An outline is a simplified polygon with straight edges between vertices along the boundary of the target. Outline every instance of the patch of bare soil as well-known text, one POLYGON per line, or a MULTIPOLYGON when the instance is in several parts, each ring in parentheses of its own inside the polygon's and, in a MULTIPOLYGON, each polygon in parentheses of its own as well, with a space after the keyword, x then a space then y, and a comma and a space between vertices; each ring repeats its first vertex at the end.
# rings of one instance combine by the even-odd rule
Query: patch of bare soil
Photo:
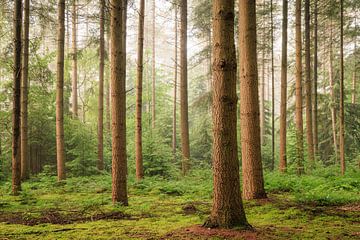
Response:
POLYGON ((93 215, 87 216, 80 212, 76 213, 64 214, 56 210, 48 210, 40 213, 40 216, 32 216, 28 214, 19 212, 13 213, 0 213, 0 222, 4 222, 10 224, 19 224, 31 226, 47 223, 63 225, 70 224, 77 222, 82 222, 104 220, 122 220, 120 219, 132 220, 131 216, 127 214, 120 212, 115 212, 101 213, 93 215))

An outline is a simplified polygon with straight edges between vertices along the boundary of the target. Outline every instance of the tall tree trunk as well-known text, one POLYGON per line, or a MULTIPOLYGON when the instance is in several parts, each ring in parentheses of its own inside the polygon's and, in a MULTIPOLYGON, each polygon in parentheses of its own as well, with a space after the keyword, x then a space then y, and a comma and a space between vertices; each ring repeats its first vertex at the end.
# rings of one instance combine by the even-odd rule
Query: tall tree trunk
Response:
MULTIPOLYGON (((109 68, 106 68, 107 72, 106 70, 107 75, 105 87, 106 87, 106 98, 105 102, 106 106, 106 128, 109 133, 111 132, 111 123, 110 98, 111 89, 110 86, 110 77, 109 68)), ((107 39, 107 44, 108 42, 107 49, 108 59, 109 65, 111 62, 111 58, 110 47, 111 43, 110 38, 110 32, 109 23, 107 26, 107 35, 106 33, 107 39)))
POLYGON ((318 84, 318 0, 314 0, 314 55, 313 84, 313 112, 312 116, 313 122, 312 127, 313 125, 313 137, 314 151, 314 155, 318 155, 318 96, 317 92, 318 84))
POLYGON ((356 57, 357 46, 356 43, 356 39, 355 37, 354 48, 354 69, 352 79, 352 104, 356 104, 356 99, 357 87, 356 83, 357 77, 357 61, 358 61, 356 57))
MULTIPOLYGON (((239 21, 241 22, 239 30, 240 36, 240 55, 241 65, 240 78, 240 107, 242 158, 243 186, 243 194, 245 199, 253 199, 266 198, 264 186, 262 162, 261 155, 260 132, 259 109, 257 60, 256 53, 256 27, 256 5, 255 0, 240 0, 239 5, 239 21)), ((226 97, 221 101, 227 101, 226 97)))
POLYGON ((23 62, 21 90, 21 179, 24 180, 29 178, 29 170, 28 147, 28 74, 29 52, 29 24, 30 4, 30 0, 24 0, 24 24, 23 47, 23 62))
POLYGON ((302 39, 301 26, 301 0, 296 0, 296 36, 295 40, 296 48, 296 104, 295 102, 296 108, 295 112, 296 118, 296 150, 297 172, 298 175, 304 173, 304 162, 303 164, 304 159, 303 138, 303 112, 302 107, 303 109, 302 96, 302 42, 301 37, 302 39))
POLYGON ((272 157, 271 161, 270 170, 272 171, 274 170, 275 160, 275 90, 274 65, 274 32, 273 13, 273 0, 271 0, 271 71, 272 91, 272 157))
POLYGON ((213 61, 213 107, 212 111, 213 119, 213 177, 214 181, 213 188, 214 193, 213 198, 213 204, 210 218, 205 222, 204 226, 209 227, 223 227, 227 228, 234 227, 240 227, 249 228, 250 226, 247 221, 243 207, 240 189, 239 169, 239 165, 237 153, 237 105, 236 82, 236 58, 234 38, 234 0, 215 0, 213 4, 213 52, 214 56, 213 61))
POLYGON ((181 14, 181 26, 180 45, 181 51, 180 60, 181 68, 180 91, 180 98, 181 106, 180 104, 181 122, 181 131, 182 153, 182 172, 185 176, 190 168, 190 164, 189 160, 190 156, 189 134, 188 111, 188 83, 187 60, 187 0, 182 0, 180 4, 181 14))
POLYGON ((173 109, 173 127, 172 144, 173 156, 175 162, 176 160, 176 153, 177 137, 176 139, 177 133, 177 114, 176 116, 177 110, 177 94, 178 74, 178 7, 175 3, 175 24, 174 28, 175 36, 175 45, 174 64, 174 90, 173 109))
POLYGON ((305 68, 306 66, 305 74, 306 82, 305 80, 306 102, 306 125, 307 139, 308 155, 309 163, 313 168, 314 162, 314 147, 313 143, 312 112, 312 104, 311 69, 311 63, 310 40, 310 0, 305 0, 305 68))
MULTIPOLYGON (((260 113, 260 136, 261 146, 265 145, 265 128, 266 124, 265 115, 265 59, 266 56, 265 51, 265 47, 266 37, 265 30, 263 30, 262 33, 262 43, 263 47, 262 52, 262 69, 260 85, 260 93, 259 97, 260 103, 259 101, 260 113)), ((263 2, 263 11, 265 8, 265 0, 263 2)))
POLYGON ((12 192, 14 195, 18 195, 21 188, 21 159, 20 124, 21 86, 21 62, 22 42, 21 38, 22 26, 22 0, 15 0, 14 7, 13 24, 14 30, 14 56, 13 79, 14 83, 13 92, 13 109, 12 130, 13 128, 12 137, 12 192))
POLYGON ((287 51, 288 35, 287 31, 288 23, 288 0, 283 0, 283 9, 282 32, 282 51, 281 74, 281 99, 280 122, 280 159, 279 168, 281 172, 286 172, 287 168, 286 142, 287 116, 287 65, 288 67, 287 58, 287 51))
POLYGON ((78 117, 78 96, 77 89, 78 91, 77 80, 77 7, 76 5, 77 1, 73 0, 72 11, 72 109, 73 117, 76 118, 78 117))
POLYGON ((137 77, 136 90, 137 88, 136 97, 136 129, 135 136, 136 158, 136 176, 137 180, 143 179, 144 174, 143 167, 142 144, 142 100, 143 78, 143 62, 144 40, 144 28, 145 6, 145 0, 140 0, 139 22, 138 31, 138 44, 137 73, 137 77))
POLYGON ((124 56, 126 51, 123 40, 124 22, 123 13, 124 15, 124 0, 110 0, 111 32, 111 98, 112 120, 112 199, 114 203, 119 202, 124 205, 128 205, 127 188, 127 167, 126 144, 126 91, 125 87, 126 81, 125 71, 126 65, 124 61, 124 56))
POLYGON ((153 0, 152 3, 152 14, 153 12, 152 21, 152 28, 153 32, 152 37, 152 128, 155 128, 156 116, 156 57, 155 59, 156 54, 155 49, 156 51, 155 44, 155 39, 156 25, 155 21, 156 17, 156 7, 155 0, 153 0))
POLYGON ((98 111, 98 161, 97 166, 99 170, 103 170, 104 168, 103 149, 103 131, 104 109, 104 76, 105 54, 105 42, 104 38, 105 22, 105 0, 100 0, 100 44, 99 55, 100 59, 99 60, 100 64, 99 65, 99 88, 98 111))
POLYGON ((332 22, 331 20, 330 29, 330 33, 329 60, 329 78, 330 86, 331 106, 331 111, 332 131, 334 148, 335 160, 336 164, 338 161, 338 146, 337 141, 336 112, 336 104, 335 93, 334 84, 333 63, 333 29, 332 22))
POLYGON ((64 53, 65 31, 65 0, 58 0, 58 18, 57 41, 57 69, 56 92, 56 139, 57 161, 57 167, 58 181, 64 180, 66 178, 65 171, 65 164, 64 141, 64 80, 64 53))
POLYGON ((345 96, 344 89, 344 60, 343 45, 343 41, 344 29, 343 31, 344 23, 344 11, 343 0, 340 0, 340 154, 341 174, 344 175, 345 173, 346 168, 345 163, 345 141, 344 136, 345 132, 344 113, 344 100, 345 96))

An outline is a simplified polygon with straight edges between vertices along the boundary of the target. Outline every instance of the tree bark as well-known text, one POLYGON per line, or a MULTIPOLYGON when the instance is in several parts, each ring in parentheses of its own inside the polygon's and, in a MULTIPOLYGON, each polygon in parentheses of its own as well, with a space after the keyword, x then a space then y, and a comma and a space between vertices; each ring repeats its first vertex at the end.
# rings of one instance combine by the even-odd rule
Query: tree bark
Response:
POLYGON ((250 1, 244 0, 240 0, 239 5, 239 21, 241 22, 239 30, 240 36, 240 58, 241 62, 240 81, 240 107, 242 158, 243 186, 243 194, 245 199, 253 199, 266 198, 266 194, 264 189, 263 170, 261 156, 260 131, 259 110, 257 61, 256 53, 256 25, 256 5, 255 0, 250 1))
POLYGON ((280 172, 286 172, 287 168, 286 142, 287 122, 286 124, 287 118, 287 64, 288 66, 287 57, 287 51, 288 35, 287 31, 288 23, 288 0, 283 0, 283 9, 282 32, 282 51, 281 74, 281 99, 280 122, 280 159, 279 166, 280 172))
POLYGON ((236 58, 234 38, 234 0, 215 0, 213 3, 213 85, 213 106, 212 110, 213 120, 213 177, 214 181, 213 188, 214 193, 213 198, 213 204, 210 218, 205 222, 204 226, 209 227, 222 227, 227 228, 236 227, 251 228, 247 221, 243 207, 240 189, 239 169, 239 165, 237 153, 237 106, 236 83, 236 58))
POLYGON ((155 43, 156 21, 156 14, 155 16, 156 7, 155 0, 153 0, 152 3, 152 15, 153 13, 152 20, 152 28, 153 32, 152 37, 152 128, 155 128, 156 124, 155 125, 156 119, 156 57, 155 59, 156 53, 155 43))
POLYGON ((126 64, 124 61, 124 56, 126 51, 123 39, 124 23, 124 16, 123 18, 124 10, 124 0, 110 0, 111 28, 111 98, 112 122, 112 199, 114 203, 118 202, 124 205, 128 205, 127 188, 127 167, 126 144, 126 88, 125 90, 126 80, 125 72, 126 64))
POLYGON ((177 94, 178 74, 178 7, 175 3, 174 9, 175 7, 175 24, 174 28, 175 36, 175 44, 174 65, 174 89, 173 110, 173 127, 172 146, 174 162, 176 161, 176 150, 177 140, 176 135, 177 137, 177 114, 176 116, 177 110, 177 94))
POLYGON ((313 125, 313 135, 314 153, 315 157, 318 153, 318 96, 317 92, 318 84, 318 0, 314 0, 314 55, 313 84, 313 112, 312 116, 313 122, 312 127, 313 125))
POLYGON ((304 167, 303 162, 304 158, 303 139, 303 112, 302 107, 303 109, 302 96, 302 42, 301 37, 302 39, 301 26, 301 0, 296 0, 296 31, 295 41, 296 47, 296 101, 295 105, 296 111, 295 109, 296 121, 296 152, 297 170, 297 174, 299 175, 304 173, 304 167))
POLYGON ((145 6, 145 0, 140 0, 139 22, 138 31, 138 43, 137 74, 137 80, 136 87, 137 91, 136 96, 136 129, 135 136, 136 158, 136 176, 137 180, 143 179, 144 175, 143 165, 142 146, 142 101, 143 79, 143 62, 144 40, 144 28, 145 6))
POLYGON ((273 1, 271 0, 271 72, 272 92, 272 157, 271 161, 270 170, 272 171, 274 170, 275 160, 275 90, 274 65, 274 32, 273 13, 273 1))
POLYGON ((182 153, 182 171, 183 175, 186 175, 190 167, 190 155, 189 134, 188 111, 188 83, 187 60, 187 0, 182 0, 180 4, 181 14, 181 25, 180 46, 181 50, 180 59, 181 68, 180 91, 180 98, 181 106, 180 104, 181 122, 181 131, 182 153))
MULTIPOLYGON (((263 29, 262 36, 262 42, 263 46, 262 53, 262 62, 261 66, 262 70, 261 76, 260 87, 260 93, 259 97, 260 103, 259 101, 260 113, 260 136, 261 146, 265 145, 265 128, 266 124, 265 115, 265 59, 265 47, 266 35, 264 30, 263 29)), ((265 0, 263 2, 263 11, 265 8, 265 0)))
POLYGON ((98 111, 98 161, 97 166, 99 170, 103 170, 104 168, 103 149, 103 139, 104 105, 104 76, 105 54, 105 42, 104 38, 105 22, 105 0, 100 0, 100 34, 99 63, 99 88, 98 111))
POLYGON ((73 117, 76 118, 78 117, 78 96, 77 89, 78 91, 77 80, 77 11, 76 0, 73 0, 72 11, 72 109, 73 117))
POLYGON ((56 139, 57 161, 57 167, 58 181, 64 180, 66 178, 65 171, 65 164, 64 141, 64 54, 65 32, 65 0, 58 0, 58 18, 57 41, 57 69, 56 92, 56 139))
POLYGON ((29 24, 30 4, 30 0, 24 0, 24 24, 23 47, 23 59, 22 72, 21 95, 21 180, 25 180, 29 178, 29 173, 28 144, 28 74, 29 52, 29 24))
POLYGON ((306 82, 305 80, 306 103, 306 127, 307 137, 308 157, 310 166, 313 167, 315 159, 314 158, 313 132, 312 123, 312 104, 311 69, 311 63, 310 40, 310 0, 305 0, 305 68, 306 66, 305 74, 306 82))
POLYGON ((346 170, 345 157, 345 141, 344 137, 345 133, 344 112, 344 100, 345 96, 344 89, 344 53, 343 49, 344 23, 344 11, 343 0, 340 0, 340 148, 339 146, 340 154, 341 174, 344 175, 346 170))
POLYGON ((13 128, 12 137, 12 191, 13 195, 18 195, 21 188, 21 155, 20 122, 21 88, 21 62, 22 42, 21 38, 22 26, 22 0, 15 0, 14 7, 13 23, 14 31, 14 56, 13 79, 14 83, 13 94, 13 99, 12 130, 13 128))

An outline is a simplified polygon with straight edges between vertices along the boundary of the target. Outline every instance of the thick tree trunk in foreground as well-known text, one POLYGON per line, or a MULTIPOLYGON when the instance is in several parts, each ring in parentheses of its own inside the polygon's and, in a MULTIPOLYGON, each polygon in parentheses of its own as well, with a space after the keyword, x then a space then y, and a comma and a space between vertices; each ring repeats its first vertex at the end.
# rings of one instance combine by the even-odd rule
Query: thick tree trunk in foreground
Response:
POLYGON ((78 118, 78 96, 77 92, 78 88, 77 83, 77 11, 76 0, 73 0, 72 13, 72 113, 74 118, 78 118))
POLYGON ((21 95, 21 179, 24 180, 29 178, 29 173, 30 167, 29 169, 28 148, 28 89, 28 74, 29 52, 29 24, 30 4, 30 0, 24 0, 24 24, 23 47, 23 59, 22 72, 21 95))
POLYGON ((20 122, 21 88, 21 56, 22 42, 21 38, 22 24, 22 0, 15 0, 14 7, 13 23, 14 31, 14 56, 13 79, 14 82, 13 87, 13 100, 12 133, 12 192, 14 195, 18 195, 21 188, 21 155, 20 122))
POLYGON ((99 170, 103 170, 104 168, 103 149, 103 144, 104 110, 104 76, 105 54, 105 42, 104 38, 105 22, 105 0, 100 0, 100 44, 99 55, 100 59, 99 60, 100 64, 99 65, 99 83, 98 116, 98 159, 97 166, 99 170))
POLYGON ((260 132, 259 109, 257 64, 256 51, 256 20, 256 5, 255 0, 248 1, 246 0, 240 0, 239 5, 239 21, 241 22, 239 30, 240 36, 240 58, 241 62, 240 77, 240 109, 242 156, 243 188, 243 195, 245 199, 253 199, 266 198, 266 194, 264 188, 263 172, 261 155, 260 132))
POLYGON ((340 53, 340 148, 339 146, 340 154, 341 174, 344 175, 345 173, 346 168, 345 161, 345 141, 344 136, 345 132, 344 113, 344 100, 345 96, 344 89, 344 52, 343 48, 344 24, 344 8, 343 4, 344 6, 343 0, 340 0, 340 53))
POLYGON ((313 167, 315 159, 314 156, 313 133, 312 120, 313 122, 312 115, 312 98, 311 67, 311 63, 310 40, 310 0, 305 0, 305 65, 306 69, 305 74, 306 82, 305 80, 306 103, 306 126, 307 138, 308 156, 309 164, 313 167))
POLYGON ((136 158, 136 176, 137 180, 143 179, 144 173, 143 168, 142 145, 142 101, 143 79, 143 61, 144 39, 144 28, 145 6, 145 0, 140 0, 139 22, 138 31, 138 42, 137 73, 137 77, 136 90, 137 88, 136 97, 136 125, 135 123, 136 129, 135 136, 136 158))
POLYGON ((301 0, 296 0, 296 17, 295 21, 296 27, 296 34, 295 38, 296 50, 296 101, 295 105, 296 127, 296 150, 297 172, 298 175, 304 173, 304 165, 303 160, 304 160, 303 137, 303 112, 302 107, 303 109, 302 96, 302 52, 301 54, 302 48, 302 42, 301 37, 302 39, 301 28, 301 0))
POLYGON ((282 172, 286 172, 287 168, 286 142, 287 122, 286 124, 287 116, 287 64, 288 66, 287 59, 287 51, 288 35, 287 31, 288 23, 288 0, 283 0, 283 9, 282 32, 282 51, 281 74, 281 92, 280 127, 280 153, 279 170, 282 172))
POLYGON ((187 0, 182 0, 180 4, 181 14, 181 22, 180 49, 181 54, 180 57, 181 70, 180 89, 180 98, 181 128, 182 155, 182 174, 186 175, 190 167, 190 153, 189 134, 188 111, 188 83, 187 60, 187 0))
POLYGON ((240 227, 249 228, 243 207, 240 190, 239 167, 237 152, 237 113, 236 76, 236 59, 234 37, 234 0, 215 0, 213 4, 213 56, 213 107, 212 111, 213 119, 213 132, 214 136, 213 151, 213 165, 214 191, 212 211, 210 217, 204 225, 207 227, 223 227, 227 228, 234 227, 240 227))
POLYGON ((111 99, 112 121, 112 199, 114 203, 118 202, 124 205, 128 205, 127 188, 127 167, 126 144, 126 91, 125 87, 126 81, 125 71, 126 65, 124 61, 125 49, 125 45, 123 40, 124 22, 124 0, 110 0, 110 8, 111 24, 110 28, 111 34, 111 99))
POLYGON ((174 162, 176 161, 176 153, 177 137, 176 139, 177 133, 177 114, 176 116, 177 110, 177 94, 178 74, 178 6, 175 5, 175 24, 174 28, 175 34, 175 45, 174 64, 174 90, 173 109, 173 127, 172 142, 172 146, 174 162))
POLYGON ((65 173, 65 164, 64 141, 64 80, 64 51, 65 29, 65 0, 59 0, 58 5, 58 12, 57 47, 57 69, 56 92, 56 138, 57 160, 57 167, 58 181, 64 180, 66 178, 65 173))

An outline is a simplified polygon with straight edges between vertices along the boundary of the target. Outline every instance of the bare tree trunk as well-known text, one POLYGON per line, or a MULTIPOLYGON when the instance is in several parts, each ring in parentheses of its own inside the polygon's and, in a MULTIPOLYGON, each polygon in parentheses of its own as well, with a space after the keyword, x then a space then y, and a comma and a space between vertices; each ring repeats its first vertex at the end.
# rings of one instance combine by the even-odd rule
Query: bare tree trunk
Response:
POLYGON ((213 14, 214 18, 213 23, 213 51, 214 55, 213 64, 213 107, 212 111, 213 119, 213 137, 214 141, 213 146, 213 170, 214 186, 213 204, 210 218, 205 222, 204 226, 209 227, 223 227, 228 228, 235 227, 250 228, 245 215, 241 198, 239 172, 239 165, 237 153, 237 133, 236 129, 237 123, 236 65, 236 58, 234 38, 234 0, 215 0, 213 4, 213 14))
MULTIPOLYGON (((265 143, 265 129, 266 125, 265 116, 265 56, 265 47, 266 35, 264 30, 263 29, 262 38, 262 42, 263 46, 262 53, 262 69, 260 85, 260 93, 259 97, 260 101, 259 103, 260 111, 260 137, 261 145, 263 146, 265 143)), ((263 2, 263 11, 265 8, 265 0, 263 2)))
MULTIPOLYGON (((111 89, 110 88, 110 79, 109 68, 107 68, 107 75, 105 87, 106 87, 106 102, 105 100, 106 108, 106 128, 109 133, 111 132, 111 123, 110 98, 111 89)), ((110 38, 110 30, 108 25, 107 30, 107 44, 108 42, 107 52, 109 61, 109 65, 111 62, 111 56, 110 47, 111 43, 110 38)))
POLYGON ((155 55, 156 57, 155 46, 155 39, 156 25, 155 21, 156 17, 155 13, 156 9, 155 0, 153 0, 152 3, 152 14, 153 12, 152 21, 152 28, 153 32, 152 37, 152 128, 155 128, 156 116, 156 60, 155 55))
POLYGON ((296 47, 296 104, 296 108, 295 112, 296 118, 296 150, 297 170, 297 174, 299 175, 304 173, 304 165, 303 160, 304 162, 303 131, 303 112, 302 107, 303 109, 302 96, 302 39, 301 41, 302 36, 301 29, 301 0, 296 0, 296 37, 295 41, 296 47))
POLYGON ((272 91, 272 157, 271 161, 270 170, 272 171, 274 170, 275 160, 275 90, 274 65, 274 32, 273 13, 273 0, 271 0, 271 71, 272 91))
POLYGON ((177 94, 178 74, 178 7, 175 3, 175 24, 174 28, 175 34, 175 46, 174 63, 175 61, 174 68, 174 90, 173 109, 173 129, 172 144, 173 156, 175 162, 176 160, 176 152, 177 138, 176 140, 177 132, 177 114, 176 116, 177 110, 177 94))
POLYGON ((344 32, 343 28, 344 24, 343 14, 344 16, 344 11, 343 0, 340 0, 340 78, 340 130, 340 154, 341 174, 344 175, 345 173, 346 168, 345 161, 345 141, 344 137, 345 133, 344 114, 344 97, 345 99, 344 92, 344 62, 343 41, 344 32))
POLYGON ((56 93, 56 139, 57 159, 57 163, 58 181, 64 180, 66 178, 65 171, 65 164, 64 141, 64 95, 63 97, 64 89, 64 55, 65 21, 65 0, 59 0, 58 5, 58 18, 57 53, 57 70, 56 93))
POLYGON ((143 61, 144 39, 144 28, 145 6, 145 0, 140 0, 139 22, 138 31, 138 44, 137 75, 137 81, 136 86, 137 90, 136 99, 136 122, 135 126, 136 126, 135 138, 136 156, 136 176, 137 180, 143 179, 144 175, 143 167, 142 144, 142 105, 143 71, 143 61))
POLYGON ((78 92, 77 79, 77 7, 76 5, 77 1, 73 0, 72 11, 72 62, 72 109, 73 117, 76 118, 78 117, 78 95, 77 90, 78 92))
MULTIPOLYGON (((240 0, 239 10, 239 21, 241 22, 239 30, 240 36, 240 50, 241 58, 240 85, 240 107, 242 158, 243 186, 243 194, 245 199, 253 199, 266 198, 266 195, 264 187, 263 172, 261 156, 260 131, 259 110, 258 85, 258 81, 256 49, 256 18, 256 5, 255 0, 250 1, 244 0, 240 0)), ((221 101, 227 101, 226 98, 221 101)))
POLYGON ((282 52, 281 75, 281 102, 280 125, 280 159, 279 168, 281 172, 286 172, 287 168, 286 142, 286 136, 287 122, 286 124, 287 116, 287 68, 288 64, 287 59, 287 51, 288 35, 287 31, 288 23, 288 0, 283 0, 283 9, 282 32, 282 52))
POLYGON ((318 153, 318 96, 317 92, 318 84, 318 1, 314 0, 314 72, 313 79, 314 83, 313 84, 313 112, 312 116, 313 122, 313 133, 314 155, 316 156, 318 153))
POLYGON ((12 191, 13 195, 18 195, 21 190, 21 150, 20 127, 21 89, 21 62, 22 42, 21 38, 22 26, 22 0, 15 0, 14 7, 13 25, 14 29, 14 56, 13 79, 14 83, 13 94, 13 109, 12 130, 13 128, 12 137, 12 191))
POLYGON ((354 61, 355 61, 354 65, 354 69, 352 79, 352 104, 356 104, 356 99, 357 87, 356 83, 357 77, 357 61, 358 61, 356 57, 356 53, 357 47, 356 43, 356 39, 355 37, 354 48, 354 61))
POLYGON ((21 179, 24 180, 29 178, 29 170, 28 147, 28 74, 29 52, 29 24, 30 4, 29 0, 24 0, 24 24, 23 47, 23 62, 21 90, 21 179))
POLYGON ((190 168, 190 164, 189 160, 190 156, 189 134, 188 111, 188 83, 187 60, 187 0, 182 0, 180 4, 181 14, 181 27, 180 44, 181 52, 180 59, 181 69, 180 94, 180 98, 181 106, 180 104, 181 120, 181 131, 182 153, 182 172, 185 176, 190 168))
POLYGON ((104 168, 103 149, 103 130, 104 108, 104 76, 105 54, 105 42, 104 38, 105 22, 105 0, 100 0, 100 41, 99 58, 100 56, 99 63, 100 61, 99 68, 99 88, 98 111, 98 161, 97 166, 99 170, 103 170, 104 168))
POLYGON ((306 66, 305 74, 306 82, 305 80, 306 102, 306 124, 308 155, 309 163, 313 168, 314 162, 314 150, 313 139, 312 116, 312 103, 311 70, 311 63, 310 40, 310 0, 305 0, 305 68, 306 66))
POLYGON ((126 65, 124 61, 124 55, 126 51, 123 40, 124 22, 123 14, 124 0, 110 0, 111 32, 111 98, 112 120, 112 199, 114 203, 119 202, 124 205, 128 205, 127 188, 127 167, 126 144, 126 91, 125 87, 126 81, 125 71, 126 65))

